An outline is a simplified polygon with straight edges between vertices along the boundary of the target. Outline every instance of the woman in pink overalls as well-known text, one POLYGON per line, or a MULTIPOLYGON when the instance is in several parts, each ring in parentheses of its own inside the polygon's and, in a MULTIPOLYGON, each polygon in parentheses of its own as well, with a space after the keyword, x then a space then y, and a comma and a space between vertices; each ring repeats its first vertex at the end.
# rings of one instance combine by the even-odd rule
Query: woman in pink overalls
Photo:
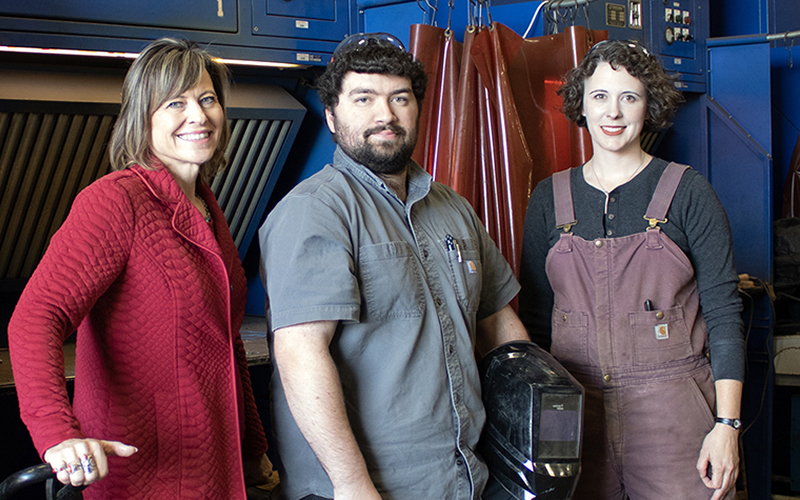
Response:
POLYGON ((596 44, 560 90, 566 116, 589 129, 594 155, 586 164, 557 174, 539 184, 532 195, 526 216, 521 269, 520 315, 534 340, 547 349, 586 387, 582 473, 574 499, 612 500, 717 499, 733 497, 738 469, 738 433, 744 362, 744 344, 730 229, 726 214, 707 180, 689 168, 652 157, 640 147, 640 132, 666 128, 681 98, 655 57, 637 42, 609 41, 596 44))

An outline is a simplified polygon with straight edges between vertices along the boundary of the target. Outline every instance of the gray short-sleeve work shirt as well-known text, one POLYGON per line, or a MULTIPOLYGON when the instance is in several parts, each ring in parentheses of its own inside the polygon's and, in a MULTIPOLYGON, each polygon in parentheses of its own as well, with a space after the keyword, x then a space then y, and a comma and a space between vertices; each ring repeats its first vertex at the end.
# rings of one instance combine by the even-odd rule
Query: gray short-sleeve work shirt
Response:
MULTIPOLYGON (((385 499, 479 499, 487 478, 487 469, 474 452, 485 418, 474 352, 476 321, 502 309, 520 289, 512 271, 467 202, 447 186, 434 182, 416 163, 409 169, 407 203, 403 203, 381 179, 337 149, 334 163, 300 184, 276 206, 259 232, 272 329, 320 320, 340 320, 330 350, 340 373, 349 419, 373 480, 385 499)), ((333 498, 332 484, 291 417, 277 370, 273 377, 273 415, 278 448, 284 470, 282 480, 285 497, 293 500, 311 494, 333 498)))

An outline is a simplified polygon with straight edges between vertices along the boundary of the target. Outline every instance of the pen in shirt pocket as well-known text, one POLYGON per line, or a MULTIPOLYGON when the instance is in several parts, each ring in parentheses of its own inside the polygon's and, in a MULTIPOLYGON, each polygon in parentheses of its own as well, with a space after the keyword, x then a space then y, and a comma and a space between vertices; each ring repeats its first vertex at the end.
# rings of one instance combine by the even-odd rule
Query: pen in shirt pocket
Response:
POLYGON ((448 234, 446 237, 446 245, 448 250, 456 250, 457 254, 457 259, 460 264, 462 261, 462 257, 460 247, 457 240, 448 234))

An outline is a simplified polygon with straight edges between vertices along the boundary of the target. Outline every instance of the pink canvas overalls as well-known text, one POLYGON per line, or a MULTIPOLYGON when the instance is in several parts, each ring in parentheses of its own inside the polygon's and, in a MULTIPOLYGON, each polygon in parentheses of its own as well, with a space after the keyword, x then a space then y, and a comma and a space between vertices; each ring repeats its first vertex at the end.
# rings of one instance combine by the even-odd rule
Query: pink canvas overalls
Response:
POLYGON ((696 466, 703 439, 714 425, 715 391, 707 352, 707 330, 699 306, 699 297, 693 266, 682 250, 659 229, 658 222, 664 223, 668 209, 686 166, 671 163, 663 173, 642 221, 642 232, 619 238, 604 238, 588 241, 570 233, 575 222, 569 170, 553 175, 556 225, 564 231, 556 245, 547 254, 546 271, 554 292, 552 353, 586 388, 581 478, 574 499, 621 500, 629 496, 631 500, 708 499, 714 493, 701 482, 696 466))

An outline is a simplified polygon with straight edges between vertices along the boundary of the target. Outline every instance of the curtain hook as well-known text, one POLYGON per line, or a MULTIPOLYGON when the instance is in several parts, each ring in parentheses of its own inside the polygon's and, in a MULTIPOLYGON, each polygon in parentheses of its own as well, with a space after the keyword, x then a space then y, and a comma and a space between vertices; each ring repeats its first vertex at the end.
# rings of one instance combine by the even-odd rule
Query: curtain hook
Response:
POLYGON ((591 30, 588 9, 588 0, 587 2, 583 4, 583 11, 586 23, 587 32, 591 30))
POLYGON ((423 14, 422 24, 426 24, 427 17, 427 13, 426 8, 422 6, 421 1, 422 0, 416 0, 416 3, 421 10, 423 14))
POLYGON ((452 15, 455 5, 455 0, 448 0, 448 11, 447 32, 451 33, 452 35, 451 23, 452 15))
POLYGON ((792 69, 793 67, 793 63, 792 50, 794 43, 794 37, 791 37, 791 43, 788 42, 789 38, 789 32, 787 31, 784 35, 784 45, 788 53, 788 58, 787 63, 789 68, 792 69))
POLYGON ((436 16, 438 12, 438 0, 435 0, 434 5, 431 5, 430 1, 429 0, 425 0, 427 5, 431 12, 431 20, 430 24, 433 26, 436 26, 436 16))

